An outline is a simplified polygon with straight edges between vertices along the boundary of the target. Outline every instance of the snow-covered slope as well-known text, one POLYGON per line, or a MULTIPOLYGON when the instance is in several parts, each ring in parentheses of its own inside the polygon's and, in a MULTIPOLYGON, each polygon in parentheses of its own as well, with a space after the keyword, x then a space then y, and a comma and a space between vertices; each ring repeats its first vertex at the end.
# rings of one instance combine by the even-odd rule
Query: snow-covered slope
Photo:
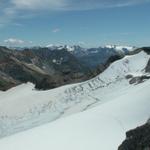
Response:
POLYGON ((1 92, 0 95, 0 137, 1 137, 39 125, 56 119, 74 113, 83 111, 94 106, 100 105, 110 101, 112 101, 121 96, 129 93, 129 91, 136 90, 137 86, 141 85, 129 84, 129 79, 126 78, 127 75, 132 75, 133 77, 140 76, 145 74, 144 70, 150 57, 143 51, 135 55, 127 56, 120 60, 115 62, 106 69, 103 73, 96 77, 88 81, 81 83, 70 85, 65 86, 51 90, 47 91, 38 91, 34 90, 34 85, 30 83, 21 85, 10 90, 6 92, 1 92))
POLYGON ((117 150, 118 147, 125 138, 125 133, 126 131, 144 123, 150 116, 150 91, 149 93, 150 85, 150 81, 146 81, 145 83, 139 84, 135 86, 126 93, 123 94, 117 98, 113 99, 107 103, 98 106, 84 112, 69 116, 69 117, 62 118, 52 123, 23 132, 10 137, 5 138, 0 141, 0 149, 5 150, 50 150, 50 149, 55 150, 117 150))

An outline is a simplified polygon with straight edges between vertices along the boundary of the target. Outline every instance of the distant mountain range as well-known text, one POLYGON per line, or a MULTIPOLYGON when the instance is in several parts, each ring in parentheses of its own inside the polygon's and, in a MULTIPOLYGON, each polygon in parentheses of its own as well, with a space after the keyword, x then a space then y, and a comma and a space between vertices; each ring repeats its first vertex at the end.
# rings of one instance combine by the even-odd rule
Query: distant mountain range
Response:
POLYGON ((60 50, 65 49, 69 52, 73 54, 81 63, 86 65, 87 66, 91 68, 96 67, 99 65, 104 64, 105 64, 109 57, 116 55, 118 55, 118 54, 123 56, 136 49, 136 47, 130 46, 123 46, 111 45, 107 45, 102 47, 94 48, 84 48, 80 46, 77 45, 73 46, 66 45, 62 46, 58 46, 52 45, 51 44, 46 47, 50 49, 51 50, 60 50))
POLYGON ((53 88, 58 87, 62 85, 79 82, 92 78, 103 71, 104 69, 108 67, 110 63, 125 56, 125 55, 130 53, 134 48, 128 47, 123 47, 119 48, 115 46, 108 47, 110 46, 96 48, 92 48, 86 49, 79 46, 67 46, 69 45, 59 46, 50 45, 46 47, 19 48, 14 48, 0 47, 0 90, 6 90, 19 84, 27 82, 31 82, 35 84, 37 89, 42 89, 44 90, 53 88))

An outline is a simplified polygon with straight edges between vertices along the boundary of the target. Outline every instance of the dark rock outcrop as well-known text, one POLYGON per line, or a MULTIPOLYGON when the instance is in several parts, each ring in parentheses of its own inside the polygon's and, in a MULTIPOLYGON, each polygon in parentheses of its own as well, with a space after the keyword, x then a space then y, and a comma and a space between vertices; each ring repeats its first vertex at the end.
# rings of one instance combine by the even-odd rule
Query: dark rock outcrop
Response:
POLYGON ((130 52, 129 55, 133 55, 138 53, 142 51, 146 52, 149 56, 150 54, 150 47, 144 47, 136 49, 135 50, 130 52))
POLYGON ((140 127, 138 127, 135 129, 127 132, 126 135, 126 140, 119 146, 118 150, 150 150, 150 124, 148 123, 146 123, 146 124, 140 127))
POLYGON ((132 84, 138 84, 144 82, 146 80, 150 79, 150 76, 142 75, 143 76, 139 76, 130 78, 129 83, 132 84))
POLYGON ((150 60, 149 60, 145 69, 146 72, 149 73, 150 73, 150 60))

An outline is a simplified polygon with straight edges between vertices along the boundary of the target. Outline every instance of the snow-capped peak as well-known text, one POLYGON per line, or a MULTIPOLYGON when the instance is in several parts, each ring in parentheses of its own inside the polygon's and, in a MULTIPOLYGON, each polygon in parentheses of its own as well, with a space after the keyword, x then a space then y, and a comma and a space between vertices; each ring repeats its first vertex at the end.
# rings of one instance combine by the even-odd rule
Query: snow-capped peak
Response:
POLYGON ((54 45, 52 44, 50 44, 45 47, 49 48, 54 47, 54 45))
POLYGON ((128 46, 114 45, 106 45, 105 48, 115 49, 116 50, 121 51, 126 50, 131 51, 135 49, 136 48, 132 46, 128 46))
POLYGON ((58 48, 58 46, 51 44, 50 44, 45 47, 51 50, 59 49, 58 48))
POLYGON ((73 52, 77 50, 82 50, 82 51, 87 49, 81 47, 78 45, 56 45, 50 44, 45 47, 51 50, 63 50, 64 49, 68 51, 69 52, 73 52))
POLYGON ((75 50, 75 47, 74 46, 66 45, 56 45, 50 44, 46 46, 48 48, 52 50, 61 50, 65 49, 70 52, 71 52, 75 50))

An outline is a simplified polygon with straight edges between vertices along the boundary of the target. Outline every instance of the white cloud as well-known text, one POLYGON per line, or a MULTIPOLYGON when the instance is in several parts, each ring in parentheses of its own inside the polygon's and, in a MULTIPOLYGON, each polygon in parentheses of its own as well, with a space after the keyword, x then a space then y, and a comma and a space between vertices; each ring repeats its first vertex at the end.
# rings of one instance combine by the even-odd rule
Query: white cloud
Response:
POLYGON ((29 41, 29 44, 33 44, 33 41, 29 41))
POLYGON ((20 45, 25 43, 26 42, 20 39, 10 38, 5 40, 4 39, 4 43, 15 45, 20 45))
POLYGON ((66 0, 11 0, 11 3, 18 9, 34 9, 32 10, 40 9, 44 9, 48 8, 55 9, 61 9, 61 7, 64 7, 65 3, 66 0))
POLYGON ((96 9, 114 7, 122 7, 139 4, 142 3, 150 2, 150 0, 0 0, 0 23, 3 24, 7 24, 13 20, 21 18, 26 19, 24 18, 32 17, 32 18, 37 14, 46 12, 47 13, 53 11, 69 11, 76 10, 74 11, 83 10, 96 9))
POLYGON ((54 33, 56 33, 61 31, 61 29, 60 28, 56 28, 51 31, 54 33))
POLYGON ((18 23, 14 23, 11 25, 19 27, 23 27, 23 24, 18 23))
POLYGON ((12 16, 16 14, 16 9, 9 7, 7 8, 5 8, 4 11, 3 11, 6 16, 12 16))
POLYGON ((46 10, 44 9, 53 10, 81 10, 94 9, 106 7, 120 7, 137 4, 141 3, 150 2, 150 0, 9 0, 10 2, 9 6, 7 11, 9 11, 6 13, 14 13, 14 10, 17 9, 21 10, 22 9, 27 10, 25 9, 38 10, 46 10))
POLYGON ((23 45, 21 46, 28 44, 28 45, 33 44, 33 41, 26 41, 21 39, 13 38, 9 38, 3 41, 6 45, 13 46, 20 46, 23 45))

